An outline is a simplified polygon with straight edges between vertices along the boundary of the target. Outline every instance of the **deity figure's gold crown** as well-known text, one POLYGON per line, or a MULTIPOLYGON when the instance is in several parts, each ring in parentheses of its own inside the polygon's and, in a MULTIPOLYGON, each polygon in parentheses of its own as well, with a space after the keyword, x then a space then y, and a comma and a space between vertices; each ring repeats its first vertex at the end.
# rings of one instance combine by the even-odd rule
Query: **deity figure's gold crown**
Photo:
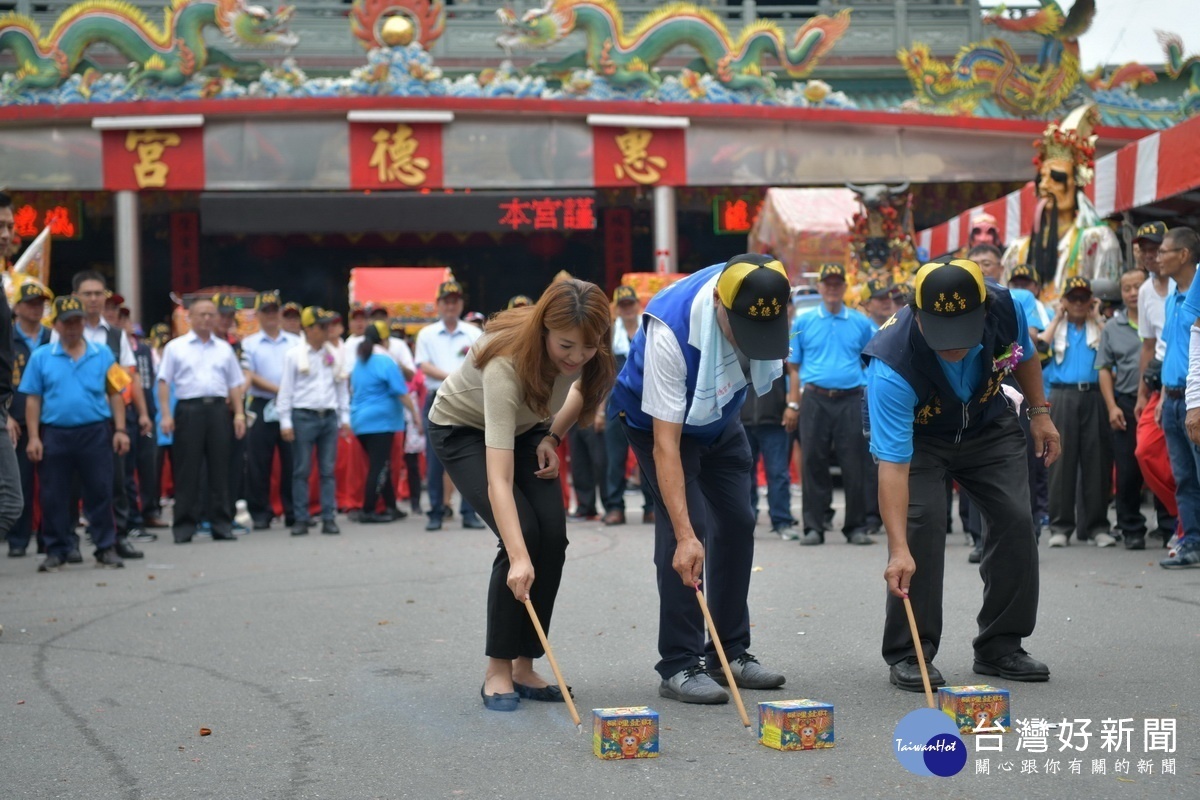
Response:
POLYGON ((1095 143, 1098 137, 1092 132, 1100 119, 1095 104, 1088 103, 1073 110, 1060 122, 1050 124, 1040 139, 1034 141, 1033 145, 1037 152, 1033 162, 1038 169, 1047 161, 1062 160, 1074 164, 1074 176, 1077 187, 1081 189, 1091 183, 1094 176, 1095 143))

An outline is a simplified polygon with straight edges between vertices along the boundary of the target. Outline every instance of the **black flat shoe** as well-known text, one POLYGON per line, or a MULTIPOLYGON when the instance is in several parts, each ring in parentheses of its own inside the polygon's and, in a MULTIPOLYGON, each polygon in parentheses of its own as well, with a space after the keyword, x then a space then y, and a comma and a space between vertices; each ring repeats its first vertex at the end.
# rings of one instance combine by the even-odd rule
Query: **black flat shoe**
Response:
POLYGON ((519 706, 520 698, 518 692, 504 693, 498 693, 490 695, 485 693, 486 683, 481 688, 480 692, 485 708, 494 711, 511 712, 517 710, 519 706))
MULTIPOLYGON (((564 697, 560 688, 558 685, 548 685, 544 687, 537 688, 518 683, 514 681, 514 686, 517 695, 522 698, 538 701, 551 702, 564 702, 564 697)), ((568 691, 574 699, 573 691, 568 685, 568 691)))
POLYGON ((1048 666, 1034 659, 1021 648, 1011 653, 991 661, 984 661, 977 658, 974 662, 973 671, 977 674, 1000 677, 1010 680, 1033 682, 1041 682, 1048 681, 1050 674, 1048 666))

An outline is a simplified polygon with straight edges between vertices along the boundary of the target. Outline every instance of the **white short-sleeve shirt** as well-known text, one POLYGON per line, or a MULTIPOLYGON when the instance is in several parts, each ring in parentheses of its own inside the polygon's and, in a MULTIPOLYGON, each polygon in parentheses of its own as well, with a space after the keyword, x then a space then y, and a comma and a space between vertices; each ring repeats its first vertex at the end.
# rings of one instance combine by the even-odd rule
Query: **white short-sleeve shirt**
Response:
POLYGON ((642 401, 641 406, 642 411, 653 418, 672 423, 681 423, 685 422, 687 403, 686 390, 687 368, 684 356, 678 341, 668 325, 654 317, 646 316, 646 342, 644 355, 642 401))

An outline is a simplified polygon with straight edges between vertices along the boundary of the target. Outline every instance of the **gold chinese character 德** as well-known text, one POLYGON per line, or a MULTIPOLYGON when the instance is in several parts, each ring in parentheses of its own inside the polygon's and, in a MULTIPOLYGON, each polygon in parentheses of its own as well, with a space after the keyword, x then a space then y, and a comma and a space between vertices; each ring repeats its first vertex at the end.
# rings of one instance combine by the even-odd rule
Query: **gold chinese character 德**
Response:
POLYGON ((125 147, 127 151, 137 153, 138 161, 133 168, 136 182, 139 188, 165 188, 170 168, 162 159, 168 147, 178 147, 181 143, 181 137, 178 133, 162 132, 151 129, 139 131, 129 131, 126 136, 125 147))
POLYGON ((367 165, 378 170, 379 183, 389 183, 398 182, 410 187, 417 186, 426 181, 426 171, 431 164, 427 158, 414 155, 420 146, 419 140, 414 137, 412 128, 404 124, 397 124, 395 131, 390 131, 385 128, 378 129, 371 137, 376 146, 367 165))
POLYGON ((667 166, 667 161, 663 156, 649 154, 649 147, 654 135, 651 130, 636 128, 628 128, 625 133, 615 136, 615 142, 622 156, 622 162, 613 166, 617 178, 622 179, 627 176, 636 183, 647 185, 655 183, 662 177, 661 170, 667 166))

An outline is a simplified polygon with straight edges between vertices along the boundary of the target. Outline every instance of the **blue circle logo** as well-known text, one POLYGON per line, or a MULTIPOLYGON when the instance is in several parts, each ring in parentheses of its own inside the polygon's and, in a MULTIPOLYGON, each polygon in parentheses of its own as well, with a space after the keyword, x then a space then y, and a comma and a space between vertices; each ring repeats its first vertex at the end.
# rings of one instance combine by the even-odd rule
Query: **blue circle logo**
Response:
POLYGON ((902 766, 914 775, 950 777, 959 773, 967 762, 967 749, 959 734, 953 719, 938 709, 924 708, 908 713, 896 726, 892 743, 894 754, 902 766))

